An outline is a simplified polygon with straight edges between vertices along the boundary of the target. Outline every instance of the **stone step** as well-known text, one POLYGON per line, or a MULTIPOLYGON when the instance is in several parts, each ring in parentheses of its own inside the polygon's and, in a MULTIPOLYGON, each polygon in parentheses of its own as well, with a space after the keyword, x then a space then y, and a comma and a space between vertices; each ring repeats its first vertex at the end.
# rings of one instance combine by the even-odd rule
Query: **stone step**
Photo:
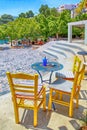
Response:
POLYGON ((43 52, 55 57, 57 57, 60 61, 62 57, 62 60, 64 58, 69 58, 77 54, 78 51, 86 51, 86 49, 84 45, 73 43, 68 43, 65 41, 54 41, 47 43, 49 44, 47 48, 47 45, 45 50, 45 46, 43 46, 43 52))
POLYGON ((76 49, 80 51, 86 51, 85 45, 82 44, 70 43, 62 41, 58 41, 54 44, 56 45, 60 46, 58 45, 63 46, 73 49, 71 48, 76 49))
POLYGON ((61 55, 61 54, 48 49, 46 50, 43 51, 43 52, 53 56, 58 59, 62 59, 67 58, 63 55, 61 55))
POLYGON ((67 53, 70 53, 68 55, 71 54, 71 55, 75 55, 76 54, 74 50, 73 52, 73 49, 69 48, 64 46, 64 47, 60 45, 61 46, 57 45, 54 45, 51 47, 64 51, 65 54, 67 55, 67 53))
POLYGON ((50 50, 54 52, 58 53, 62 55, 66 58, 67 58, 67 54, 64 54, 66 53, 57 48, 52 46, 53 47, 48 48, 48 50, 50 50))

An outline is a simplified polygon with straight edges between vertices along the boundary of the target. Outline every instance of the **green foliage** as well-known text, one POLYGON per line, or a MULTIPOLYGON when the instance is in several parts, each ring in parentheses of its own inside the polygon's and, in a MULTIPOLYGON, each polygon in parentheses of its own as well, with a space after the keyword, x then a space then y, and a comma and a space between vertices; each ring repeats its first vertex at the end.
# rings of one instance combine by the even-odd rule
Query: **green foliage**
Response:
POLYGON ((9 22, 7 25, 6 29, 3 30, 7 33, 6 34, 5 37, 9 37, 11 40, 25 38, 29 38, 34 39, 38 36, 35 35, 39 32, 39 27, 37 22, 36 22, 35 18, 31 19, 23 18, 19 18, 17 19, 13 22, 9 22))
POLYGON ((27 18, 34 17, 34 14, 32 10, 30 10, 25 13, 21 13, 19 14, 19 18, 27 18))
POLYGON ((26 12, 26 18, 34 17, 34 12, 33 14, 32 10, 28 10, 30 11, 26 12))
POLYGON ((49 30, 49 36, 55 36, 56 34, 57 32, 58 34, 58 23, 57 22, 58 18, 52 15, 47 18, 49 30))
MULTIPOLYGON (((2 25, 0 27, 0 39, 5 39, 3 38, 9 37, 10 39, 10 41, 17 39, 26 38, 28 38, 32 40, 35 40, 39 38, 44 38, 42 39, 47 40, 49 36, 50 37, 55 37, 62 36, 67 37, 68 31, 68 23, 72 21, 77 21, 87 19, 87 14, 83 14, 79 15, 76 17, 72 19, 71 18, 71 14, 69 10, 64 10, 63 12, 59 13, 57 12, 56 8, 49 8, 48 5, 41 5, 40 9, 39 10, 40 13, 38 15, 34 16, 34 12, 33 14, 32 10, 28 11, 29 12, 19 14, 19 17, 17 18, 13 21, 13 17, 5 15, 4 15, 0 18, 0 22, 2 25), (3 24, 3 22, 4 21, 5 24, 3 24), (3 19, 3 21, 1 20, 3 19)), ((73 36, 78 36, 82 37, 84 33, 84 29, 80 28, 73 27, 73 36)))
POLYGON ((72 30, 73 34, 72 32, 73 36, 74 37, 78 37, 76 36, 82 37, 83 33, 81 33, 85 31, 84 30, 82 27, 73 27, 72 30))
POLYGON ((5 14, 1 16, 0 20, 0 24, 5 24, 14 20, 13 16, 6 14, 5 14))
POLYGON ((59 15, 59 14, 56 8, 51 8, 50 10, 50 14, 56 17, 60 16, 59 15))
POLYGON ((56 8, 49 8, 48 5, 41 5, 40 10, 39 8, 39 13, 45 16, 45 17, 49 17, 51 15, 55 16, 56 18, 59 14, 56 8))
POLYGON ((48 5, 41 5, 40 9, 39 10, 40 14, 42 14, 46 17, 50 15, 50 7, 49 9, 48 5))
POLYGON ((19 18, 25 18, 26 16, 26 14, 24 13, 20 13, 19 16, 19 18))
POLYGON ((70 11, 66 10, 64 10, 60 15, 58 21, 57 20, 58 24, 58 33, 63 36, 67 36, 68 30, 68 22, 72 21, 71 20, 70 15, 70 11))
POLYGON ((77 15, 75 19, 77 20, 75 21, 83 20, 87 20, 87 14, 86 13, 84 14, 77 15))

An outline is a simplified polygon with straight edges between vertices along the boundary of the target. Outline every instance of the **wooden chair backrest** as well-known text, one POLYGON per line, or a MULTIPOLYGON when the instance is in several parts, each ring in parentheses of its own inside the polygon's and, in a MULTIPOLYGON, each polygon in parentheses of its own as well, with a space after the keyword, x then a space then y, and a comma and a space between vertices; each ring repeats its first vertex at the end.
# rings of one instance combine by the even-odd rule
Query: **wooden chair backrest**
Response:
POLYGON ((31 74, 19 73, 13 73, 7 72, 6 75, 7 73, 8 80, 10 87, 10 88, 12 95, 15 95, 15 93, 22 93, 26 95, 27 94, 29 94, 30 96, 30 94, 33 95, 34 95, 35 99, 37 97, 38 89, 38 74, 30 75, 31 74), (29 82, 30 81, 32 82, 29 82))
POLYGON ((73 83, 72 93, 72 97, 75 97, 76 99, 76 97, 79 93, 81 86, 81 82, 83 78, 83 75, 85 70, 85 66, 84 64, 81 70, 76 72, 75 77, 73 83))
POLYGON ((73 73, 76 73, 74 72, 79 71, 81 64, 81 59, 76 55, 74 58, 73 69, 73 73))

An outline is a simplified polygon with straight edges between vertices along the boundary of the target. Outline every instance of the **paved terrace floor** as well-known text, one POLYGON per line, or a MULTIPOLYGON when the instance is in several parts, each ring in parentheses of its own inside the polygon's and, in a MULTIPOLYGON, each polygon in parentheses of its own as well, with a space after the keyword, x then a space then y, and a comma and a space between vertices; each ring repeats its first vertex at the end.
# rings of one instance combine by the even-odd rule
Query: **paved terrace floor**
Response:
MULTIPOLYGON (((38 115, 38 125, 35 129, 33 126, 33 112, 29 110, 28 111, 26 110, 20 109, 20 124, 15 124, 13 108, 13 105, 11 99, 11 94, 9 93, 6 94, 1 96, 0 97, 0 130, 78 130, 82 123, 79 119, 81 118, 83 113, 87 108, 87 79, 85 79, 82 81, 82 85, 80 93, 79 108, 74 110, 74 113, 73 118, 69 118, 68 115, 68 108, 63 106, 57 105, 55 105, 56 109, 57 110, 48 111, 48 108, 44 113, 42 109, 39 110, 38 115)), ((47 88, 46 94, 47 100, 47 109, 48 107, 48 103, 49 93, 48 84, 46 84, 47 88)), ((72 57, 68 59, 67 58, 67 62, 71 63, 73 59, 72 57)), ((45 78, 49 76, 49 74, 47 74, 43 77, 45 78)), ((69 69, 69 65, 68 63, 66 69, 69 69)), ((53 78, 55 78, 55 74, 53 74, 53 78)), ((15 51, 14 53, 15 55, 16 50, 13 51, 15 51)), ((87 46, 84 47, 87 49, 87 46)), ((24 54, 25 55, 26 55, 25 51, 24 54)), ((41 58, 38 60, 41 60, 42 56, 41 58)), ((26 69, 25 67, 24 69, 26 69)))

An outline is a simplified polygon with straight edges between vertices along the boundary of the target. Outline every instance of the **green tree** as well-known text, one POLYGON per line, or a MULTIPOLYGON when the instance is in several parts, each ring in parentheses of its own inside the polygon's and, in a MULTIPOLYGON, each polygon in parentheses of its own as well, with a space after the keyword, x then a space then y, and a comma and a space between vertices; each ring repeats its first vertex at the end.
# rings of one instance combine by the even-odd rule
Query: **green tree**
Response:
MULTIPOLYGON (((58 36, 67 36, 68 30, 68 23, 72 21, 82 20, 87 19, 87 14, 83 14, 79 15, 76 17, 72 19, 71 19, 70 15, 70 11, 69 10, 65 10, 59 14, 55 8, 50 8, 46 5, 42 5, 40 9, 40 14, 37 15, 31 18, 32 17, 30 17, 32 13, 29 14, 29 10, 28 13, 27 11, 28 15, 26 18, 26 13, 20 14, 20 17, 19 17, 13 21, 6 24, 2 24, 0 27, 0 39, 6 39, 4 38, 9 37, 12 44, 12 40, 25 38, 33 40, 40 38, 44 38, 42 39, 47 40, 49 36, 56 36, 58 39, 58 36)), ((73 30, 73 34, 77 36, 81 36, 83 34, 83 30, 81 28, 74 28, 73 30), (82 34, 81 31, 81 29, 82 30, 82 34)))
POLYGON ((51 8, 50 10, 50 14, 56 17, 60 16, 59 15, 59 14, 56 8, 51 8))
POLYGON ((59 19, 57 20, 58 28, 58 34, 62 36, 67 36, 68 32, 68 22, 71 22, 70 11, 68 10, 64 10, 64 11, 60 13, 59 19))
POLYGON ((4 27, 5 26, 0 26, 0 39, 5 39, 6 37, 6 33, 4 27))
POLYGON ((44 15, 46 17, 50 15, 50 7, 49 9, 48 5, 41 5, 40 10, 39 8, 39 13, 44 15))
POLYGON ((24 18, 26 17, 26 14, 25 13, 21 13, 20 12, 19 17, 24 18))
POLYGON ((57 40, 58 38, 58 22, 57 24, 58 17, 56 17, 52 15, 47 18, 48 22, 49 32, 49 36, 56 36, 57 40))
POLYGON ((49 30, 48 21, 46 17, 42 14, 39 14, 37 18, 37 19, 39 26, 40 31, 40 35, 43 36, 44 40, 48 40, 47 39, 49 36, 49 30))
POLYGON ((6 30, 5 28, 6 36, 7 37, 9 37, 9 39, 11 42, 11 47, 12 45, 12 40, 17 39, 18 35, 18 32, 17 27, 15 23, 15 21, 13 22, 9 22, 7 25, 6 30))
POLYGON ((32 10, 28 10, 30 11, 26 12, 26 18, 34 17, 34 14, 32 10))
POLYGON ((75 21, 86 20, 87 20, 87 14, 85 13, 83 14, 78 15, 75 17, 75 21))
POLYGON ((0 20, 0 24, 5 24, 14 20, 13 16, 11 15, 5 14, 1 16, 0 20))

